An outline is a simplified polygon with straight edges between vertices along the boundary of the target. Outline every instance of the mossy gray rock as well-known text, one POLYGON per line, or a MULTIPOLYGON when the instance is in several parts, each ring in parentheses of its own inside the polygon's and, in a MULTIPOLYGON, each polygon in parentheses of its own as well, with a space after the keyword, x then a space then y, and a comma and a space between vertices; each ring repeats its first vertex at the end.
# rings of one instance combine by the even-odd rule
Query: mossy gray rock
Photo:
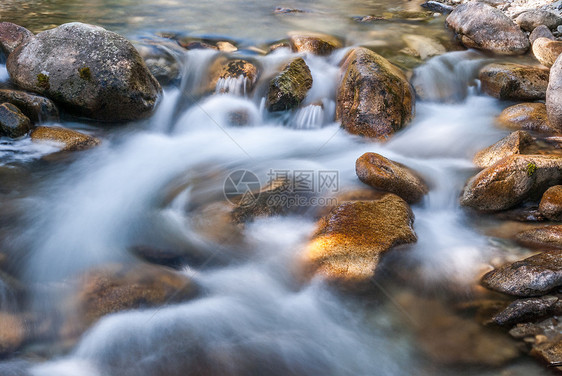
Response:
POLYGON ((29 119, 15 106, 9 103, 4 103, 0 105, 0 136, 5 136, 13 138, 17 138, 22 136, 29 132, 31 127, 31 123, 29 119))
POLYGON ((518 296, 527 297, 544 295, 562 285, 562 250, 551 250, 530 257, 523 260, 508 264, 489 272, 482 277, 482 285, 492 290, 511 295, 518 296))
POLYGON ((15 24, 7 22, 0 22, 0 52, 4 53, 5 56, 9 56, 9 54, 15 50, 18 46, 26 42, 34 37, 33 33, 25 28, 15 24))
POLYGON ((270 81, 266 105, 269 111, 280 111, 289 110, 298 107, 305 97, 308 91, 312 86, 313 82, 312 76, 309 68, 302 58, 296 58, 283 67, 282 71, 270 81))
POLYGON ((449 28, 453 29, 461 42, 468 48, 475 48, 489 51, 503 55, 515 55, 524 54, 530 47, 529 39, 517 24, 516 24, 500 10, 493 7, 482 2, 469 2, 460 5, 447 17, 446 23, 449 28))
POLYGON ((45 97, 19 90, 5 89, 0 89, 0 102, 7 102, 16 106, 34 123, 50 121, 57 121, 59 118, 59 112, 53 101, 45 97))
POLYGON ((549 187, 562 182, 562 157, 558 156, 538 155, 512 155, 504 158, 493 165, 483 170, 468 181, 461 198, 461 205, 484 211, 495 211, 504 210, 514 207, 528 199, 539 199, 549 187))
POLYGON ((156 79, 151 75, 139 54, 130 42, 119 35, 99 27, 80 23, 69 23, 40 33, 23 44, 8 57, 7 68, 13 82, 21 88, 39 93, 52 99, 72 114, 102 121, 114 122, 129 121, 147 117, 152 113, 159 99, 161 88, 156 79))
POLYGON ((376 153, 366 153, 357 159, 356 164, 356 173, 361 181, 376 189, 396 194, 410 204, 420 201, 429 190, 426 184, 421 177, 416 172, 401 164, 390 160, 376 153))
POLYGON ((414 102, 414 92, 402 71, 381 56, 365 48, 360 47, 352 50, 341 65, 342 79, 337 91, 336 106, 336 119, 341 121, 342 127, 351 133, 372 138, 384 139, 400 129, 412 119, 414 102))
POLYGON ((482 91, 498 99, 521 100, 536 100, 545 98, 549 79, 549 70, 542 67, 524 65, 507 63, 490 64, 481 69, 479 75, 482 85, 482 91))

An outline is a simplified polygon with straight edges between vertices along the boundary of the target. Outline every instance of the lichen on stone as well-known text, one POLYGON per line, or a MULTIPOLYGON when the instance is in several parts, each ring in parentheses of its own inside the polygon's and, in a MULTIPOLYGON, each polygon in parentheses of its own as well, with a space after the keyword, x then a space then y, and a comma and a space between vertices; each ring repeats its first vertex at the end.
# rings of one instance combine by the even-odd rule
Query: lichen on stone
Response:
POLYGON ((43 73, 39 73, 37 76, 37 82, 38 86, 45 89, 49 89, 50 88, 49 77, 47 74, 43 73))
POLYGON ((526 167, 526 169, 528 176, 532 176, 535 173, 536 169, 537 168, 535 163, 531 162, 529 162, 526 167))
POLYGON ((83 67, 79 69, 78 70, 81 79, 83 79, 89 81, 90 81, 92 77, 91 75, 91 71, 89 67, 83 67))

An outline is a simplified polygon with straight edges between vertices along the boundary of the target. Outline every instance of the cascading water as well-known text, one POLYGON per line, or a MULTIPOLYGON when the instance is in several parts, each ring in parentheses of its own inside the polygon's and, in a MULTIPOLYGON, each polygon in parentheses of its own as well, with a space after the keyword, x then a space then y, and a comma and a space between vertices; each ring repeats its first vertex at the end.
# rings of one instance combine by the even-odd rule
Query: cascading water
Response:
MULTIPOLYGON (((25 281, 33 286, 67 282, 77 273, 112 262, 136 262, 129 250, 146 244, 197 253, 198 262, 181 269, 201 287, 201 295, 190 301, 156 308, 107 315, 85 333, 70 352, 40 364, 0 363, 0 372, 15 374, 25 367, 34 376, 134 376, 210 374, 233 375, 408 375, 459 374, 429 365, 420 355, 402 321, 410 320, 392 298, 376 307, 334 293, 320 281, 299 285, 294 279, 293 262, 314 229, 315 217, 296 215, 259 219, 245 227, 242 253, 208 235, 217 223, 200 221, 198 208, 223 199, 222 184, 230 171, 245 169, 257 174, 263 185, 270 170, 337 170, 340 188, 360 187, 354 168, 356 159, 365 152, 376 152, 413 168, 425 177, 432 190, 421 203, 413 206, 418 243, 401 252, 404 264, 416 268, 422 283, 468 286, 495 251, 487 239, 470 228, 464 212, 458 206, 458 195, 467 177, 472 173, 471 154, 501 138, 505 133, 493 128, 493 118, 502 110, 497 101, 468 88, 484 58, 473 52, 453 52, 432 59, 415 71, 415 83, 433 99, 446 93, 455 103, 417 102, 415 121, 385 144, 371 143, 345 132, 335 122, 335 94, 339 78, 339 62, 345 50, 324 58, 301 54, 310 68, 314 82, 300 110, 273 117, 264 110, 262 93, 252 96, 239 79, 218 83, 215 94, 204 98, 201 88, 209 64, 219 54, 214 51, 189 51, 182 57, 183 75, 179 88, 167 88, 157 113, 140 129, 125 128, 63 169, 56 169, 23 206, 26 222, 11 243, 13 249, 29 249, 23 260, 25 281), (168 197, 179 179, 182 190, 168 197)), ((282 49, 260 59, 264 77, 270 76, 285 60, 298 55, 282 49)), ((22 160, 37 159, 53 150, 48 146, 22 146, 27 140, 17 140, 19 150, 28 150, 22 160)), ((60 304, 40 289, 35 298, 39 310, 51 311, 46 306, 60 304)), ((5 156, 0 142, 0 164, 19 160, 15 152, 5 156)), ((0 81, 8 78, 0 65, 0 81)))

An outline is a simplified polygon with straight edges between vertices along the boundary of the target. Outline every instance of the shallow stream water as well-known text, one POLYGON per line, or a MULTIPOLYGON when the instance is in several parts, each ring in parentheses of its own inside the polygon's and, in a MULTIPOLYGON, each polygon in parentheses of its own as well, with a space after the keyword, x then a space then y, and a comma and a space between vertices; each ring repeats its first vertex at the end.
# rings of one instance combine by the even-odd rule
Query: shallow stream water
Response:
MULTIPOLYGON (((269 171, 337 171, 339 191, 362 186, 355 174, 355 160, 365 152, 376 152, 417 170, 429 183, 431 191, 422 202, 413 206, 418 243, 400 250, 402 263, 415 269, 415 285, 432 291, 449 290, 453 285, 461 298, 470 297, 476 279, 494 257, 507 251, 494 240, 474 230, 473 221, 458 205, 458 195, 468 177, 475 172, 471 160, 474 153, 508 134, 494 126, 494 118, 507 104, 478 93, 475 70, 489 58, 474 52, 451 52, 424 63, 416 73, 426 91, 448 88, 459 95, 455 103, 417 102, 415 120, 386 143, 372 143, 347 133, 335 122, 335 92, 343 50, 325 58, 301 54, 311 69, 314 83, 302 109, 280 117, 265 112, 261 95, 217 94, 195 100, 190 92, 197 87, 197 78, 215 52, 191 51, 181 57, 184 81, 166 88, 157 112, 148 120, 113 129, 71 120, 62 124, 103 137, 103 145, 64 161, 43 160, 54 149, 24 140, 0 140, 0 167, 17 169, 15 187, 1 191, 0 201, 14 212, 14 220, 4 227, 0 241, 15 260, 24 283, 50 288, 87 269, 113 262, 136 262, 129 250, 137 245, 195 250, 200 261, 180 268, 200 284, 205 294, 189 302, 145 310, 108 315, 82 336, 76 344, 63 350, 30 349, 0 364, 6 375, 26 371, 35 376, 198 375, 197 367, 209 359, 212 374, 233 375, 291 375, 457 375, 548 374, 525 356, 499 368, 447 366, 425 356, 410 329, 413 319, 402 302, 402 285, 373 284, 374 297, 356 297, 334 292, 317 280, 301 285, 295 283, 292 268, 295 259, 314 229, 314 216, 297 214, 256 220, 245 228, 246 245, 240 254, 206 236, 214 224, 202 231, 196 224, 196 208, 221 199, 226 176, 234 170, 250 170, 265 184, 269 171), (232 123, 232 112, 243 110, 249 124, 242 127, 232 123), (176 181, 188 181, 180 193, 166 199, 176 181)), ((361 44, 379 47, 389 58, 402 47, 401 34, 420 33, 447 40, 441 16, 427 22, 388 22, 360 25, 348 17, 419 7, 407 3, 360 1, 289 2, 282 4, 255 2, 183 2, 182 1, 91 1, 86 5, 70 2, 1 2, 0 17, 38 31, 69 20, 92 22, 132 37, 165 30, 196 35, 222 34, 250 45, 282 38, 294 28, 327 32, 346 37, 346 46, 361 44), (310 14, 272 14, 276 6, 305 8, 310 14)), ((296 55, 283 49, 265 57, 256 57, 266 71, 296 55)), ((40 292, 33 303, 40 310, 52 303, 50 295, 40 292)), ((0 65, 0 81, 8 81, 4 65, 0 65)))

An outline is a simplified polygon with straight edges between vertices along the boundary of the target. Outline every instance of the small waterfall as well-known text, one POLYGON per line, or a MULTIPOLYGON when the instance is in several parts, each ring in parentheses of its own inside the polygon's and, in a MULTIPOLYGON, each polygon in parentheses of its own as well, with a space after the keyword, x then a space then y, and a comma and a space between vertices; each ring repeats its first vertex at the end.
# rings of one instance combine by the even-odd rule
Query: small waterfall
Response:
POLYGON ((298 109, 294 117, 294 127, 297 129, 315 129, 321 127, 323 123, 324 119, 324 114, 323 105, 318 105, 312 104, 305 107, 298 109))
POLYGON ((465 99, 469 92, 470 87, 476 87, 475 79, 481 67, 486 64, 488 60, 478 52, 473 50, 451 52, 438 56, 432 58, 423 65, 415 69, 412 80, 412 84, 416 91, 417 96, 426 101, 441 102, 459 102, 465 99))
POLYGON ((5 82, 9 80, 9 75, 5 65, 0 63, 0 83, 5 82))
POLYGON ((245 96, 248 94, 247 91, 249 81, 248 78, 243 75, 236 77, 231 77, 221 78, 217 81, 215 93, 219 94, 226 93, 233 95, 240 96, 245 96))

